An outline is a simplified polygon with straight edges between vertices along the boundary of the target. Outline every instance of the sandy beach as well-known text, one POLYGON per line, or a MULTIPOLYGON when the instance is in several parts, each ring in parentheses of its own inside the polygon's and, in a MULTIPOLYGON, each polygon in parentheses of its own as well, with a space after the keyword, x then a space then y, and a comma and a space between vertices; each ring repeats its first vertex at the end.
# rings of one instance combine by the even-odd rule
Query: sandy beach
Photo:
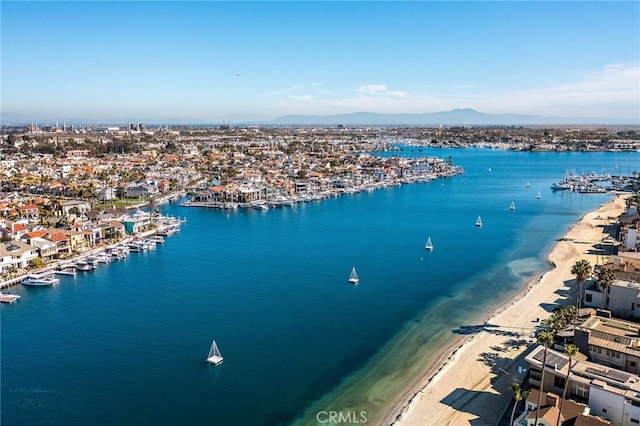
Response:
POLYGON ((574 304, 577 292, 571 269, 576 261, 586 259, 593 265, 603 263, 603 256, 593 248, 606 236, 612 227, 608 225, 623 212, 627 195, 618 195, 614 200, 589 213, 570 227, 567 233, 554 246, 548 256, 548 261, 555 267, 527 285, 522 293, 491 313, 483 324, 469 330, 469 336, 462 342, 449 349, 439 362, 431 366, 417 387, 407 391, 404 398, 382 423, 401 426, 412 425, 494 425, 500 420, 512 397, 508 389, 509 382, 524 378, 526 364, 523 360, 531 342, 535 341, 532 334, 540 319, 546 318, 556 305, 574 304))

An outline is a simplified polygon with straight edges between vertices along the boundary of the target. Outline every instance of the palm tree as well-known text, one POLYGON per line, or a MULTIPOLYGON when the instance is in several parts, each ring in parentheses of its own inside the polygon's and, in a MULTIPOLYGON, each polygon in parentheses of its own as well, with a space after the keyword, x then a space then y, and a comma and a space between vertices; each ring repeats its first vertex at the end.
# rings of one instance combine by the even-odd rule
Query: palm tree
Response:
POLYGON ((544 382, 545 370, 548 348, 552 345, 553 341, 553 335, 546 331, 540 331, 537 336, 537 342, 544 347, 541 378, 540 383, 539 396, 537 405, 536 414, 534 425, 538 425, 539 415, 542 401, 542 397, 544 382))
POLYGON ((590 275, 592 271, 592 267, 590 263, 586 260, 579 260, 572 266, 571 273, 575 275, 576 282, 579 284, 579 292, 577 300, 577 304, 578 314, 581 308, 582 290, 582 285, 590 275))
POLYGON ((514 403, 510 419, 510 421, 509 425, 512 426, 514 421, 514 416, 518 403, 523 399, 523 395, 522 390, 520 385, 516 380, 509 385, 509 389, 513 392, 513 395, 514 403))
POLYGON ((568 355, 569 360, 568 363, 568 368, 562 398, 560 402, 560 405, 558 414, 557 425, 560 425, 560 418, 563 405, 566 395, 567 389, 569 384, 569 380, 571 371, 571 365, 572 357, 578 353, 578 347, 572 344, 567 344, 565 347, 565 354, 568 355))
POLYGON ((611 285, 615 277, 613 270, 609 268, 602 267, 597 273, 597 280, 602 288, 603 292, 602 298, 601 309, 603 309, 605 304, 605 297, 607 290, 611 285))

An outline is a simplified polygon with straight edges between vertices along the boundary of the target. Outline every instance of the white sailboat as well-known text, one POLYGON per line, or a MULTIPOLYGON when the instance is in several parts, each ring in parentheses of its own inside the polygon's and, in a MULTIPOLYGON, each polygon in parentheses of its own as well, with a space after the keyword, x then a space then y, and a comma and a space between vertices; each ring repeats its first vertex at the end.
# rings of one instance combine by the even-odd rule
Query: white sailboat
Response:
POLYGON ((509 207, 509 210, 513 210, 511 211, 515 210, 515 203, 512 201, 509 207))
POLYGON ((479 227, 482 227, 483 223, 482 222, 481 216, 478 216, 477 220, 476 221, 475 225, 479 227))
POLYGON ((532 185, 530 185, 530 181, 527 181, 526 186, 525 184, 526 188, 528 188, 532 185))
POLYGON ((353 267, 349 278, 348 281, 349 283, 354 284, 358 284, 359 280, 359 278, 357 274, 356 269, 357 268, 353 267))
POLYGON ((536 196, 537 199, 541 199, 541 194, 539 191, 536 196))
POLYGON ((433 250, 433 246, 432 241, 430 237, 429 236, 425 245, 425 249, 431 251, 433 250))
POLYGON ((219 350, 215 340, 213 340, 207 359, 208 364, 218 365, 222 363, 223 362, 223 358, 219 350))

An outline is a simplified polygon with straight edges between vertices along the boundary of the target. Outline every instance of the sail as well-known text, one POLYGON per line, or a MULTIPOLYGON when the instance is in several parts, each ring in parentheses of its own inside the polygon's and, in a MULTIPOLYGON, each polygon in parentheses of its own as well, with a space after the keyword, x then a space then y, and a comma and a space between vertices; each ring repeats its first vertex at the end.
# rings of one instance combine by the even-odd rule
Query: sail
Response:
POLYGON ((512 201, 509 208, 511 210, 515 210, 515 203, 512 201))
POLYGON ((476 226, 482 226, 482 220, 480 216, 479 215, 476 221, 476 226))
POLYGON ((220 357, 221 355, 221 354, 215 341, 216 340, 214 340, 210 349, 210 351, 208 357, 209 358, 213 356, 217 356, 220 357))

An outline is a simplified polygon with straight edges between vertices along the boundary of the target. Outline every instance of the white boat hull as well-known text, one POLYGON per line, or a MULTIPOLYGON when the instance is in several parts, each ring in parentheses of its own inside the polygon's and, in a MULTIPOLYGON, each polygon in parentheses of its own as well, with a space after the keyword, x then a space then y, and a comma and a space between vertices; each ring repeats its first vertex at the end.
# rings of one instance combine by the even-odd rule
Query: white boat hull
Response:
POLYGON ((223 361, 223 357, 219 356, 212 356, 207 359, 207 362, 212 365, 218 365, 222 363, 223 361))

